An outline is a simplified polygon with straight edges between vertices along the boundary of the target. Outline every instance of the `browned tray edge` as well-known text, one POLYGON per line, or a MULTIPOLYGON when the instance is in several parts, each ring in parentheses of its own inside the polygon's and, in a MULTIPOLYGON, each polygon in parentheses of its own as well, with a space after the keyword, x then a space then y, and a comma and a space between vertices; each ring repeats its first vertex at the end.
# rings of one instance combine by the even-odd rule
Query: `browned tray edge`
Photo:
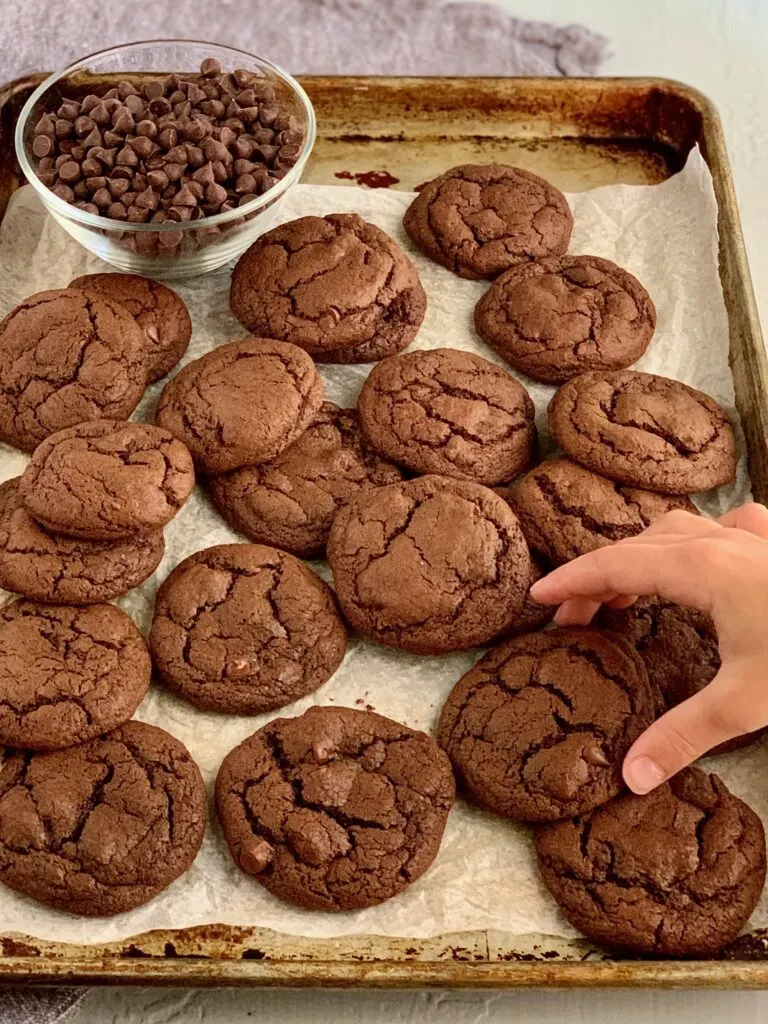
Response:
MULTIPOLYGON (((142 984, 211 986, 432 987, 565 987, 762 988, 768 986, 768 962, 761 959, 694 961, 608 960, 556 961, 525 954, 492 954, 486 932, 470 933, 480 951, 468 960, 450 944, 450 935, 412 944, 399 959, 377 959, 376 946, 387 942, 371 936, 358 936, 360 944, 370 943, 372 959, 348 954, 345 959, 302 959, 247 950, 231 956, 216 942, 216 952, 178 952, 172 943, 160 947, 164 952, 117 954, 103 946, 39 943, 3 935, 0 983, 29 984, 142 984)), ((310 92, 354 86, 418 89, 426 83, 478 90, 490 96, 495 87, 521 85, 543 96, 576 88, 596 98, 604 89, 653 90, 684 103, 697 115, 693 133, 711 170, 717 203, 720 238, 720 271, 729 319, 731 363, 737 390, 737 404, 744 425, 756 500, 768 501, 768 366, 720 117, 710 100, 696 89, 671 79, 636 77, 565 79, 529 78, 376 78, 305 76, 300 79, 310 92)), ((37 74, 16 80, 0 89, 0 111, 45 78, 37 74)), ((0 146, 12 145, 5 122, 0 128, 0 146)), ((331 957, 335 940, 316 940, 315 951, 327 945, 331 957)), ((187 936, 192 929, 153 934, 164 937, 187 936)), ((760 943, 748 955, 765 956, 760 943)), ((403 945, 403 940, 391 940, 393 946, 403 945)))

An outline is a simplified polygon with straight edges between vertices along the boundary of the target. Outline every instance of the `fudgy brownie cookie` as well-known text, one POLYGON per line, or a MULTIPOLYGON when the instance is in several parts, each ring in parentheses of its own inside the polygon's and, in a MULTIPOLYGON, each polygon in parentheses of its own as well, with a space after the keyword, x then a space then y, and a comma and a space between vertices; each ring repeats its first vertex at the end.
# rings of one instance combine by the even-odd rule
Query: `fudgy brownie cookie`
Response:
POLYGON ((192 325, 190 316, 186 306, 178 294, 170 288, 154 280, 137 275, 118 273, 97 273, 75 278, 69 286, 109 299, 120 304, 134 317, 144 332, 146 350, 148 379, 150 383, 160 379, 174 367, 185 353, 191 339, 192 325))
POLYGON ((0 324, 0 439, 29 452, 50 434, 80 422, 102 418, 129 418, 142 396, 147 382, 145 346, 142 329, 124 307, 77 290, 52 290, 33 295, 17 306, 0 324))
POLYGON ((627 643, 609 634, 590 628, 560 629, 517 637, 491 650, 457 684, 450 693, 440 717, 438 741, 449 755, 463 789, 481 804, 495 812, 514 819, 534 822, 549 821, 584 813, 614 797, 623 787, 621 764, 632 743, 654 720, 655 701, 643 662, 627 643))
MULTIPOLYGON (((635 648, 645 663, 651 683, 656 693, 658 715, 694 695, 710 683, 719 670, 721 663, 716 628, 710 616, 696 609, 656 597, 641 597, 627 609, 600 608, 596 621, 598 625, 623 637, 635 648)), ((713 755, 724 753, 747 746, 761 736, 764 729, 724 742, 709 752, 713 755)))
POLYGON ((111 730, 131 718, 148 689, 151 671, 150 657, 142 635, 127 614, 111 604, 98 604, 82 607, 36 603, 24 599, 5 606, 0 612, 0 745, 48 751, 72 746, 111 730))
POLYGON ((516 518, 502 498, 490 490, 472 482, 432 475, 370 491, 349 502, 335 516, 328 542, 327 551, 341 608, 351 625, 366 636, 385 645, 426 654, 437 654, 481 645, 510 629, 522 611, 531 576, 531 560, 516 518))
POLYGON ((254 714, 282 707, 311 692, 327 681, 341 664, 346 648, 346 634, 330 588, 296 558, 276 549, 251 543, 213 546, 190 555, 175 568, 158 590, 149 644, 155 666, 164 684, 194 705, 206 710, 237 714, 254 714))
POLYGON ((517 264, 496 279, 475 307, 475 323, 478 334, 515 369, 538 381, 551 384, 560 384, 585 371, 619 369, 630 366, 645 352, 655 329, 656 311, 647 291, 633 275, 610 261, 599 257, 566 255, 517 264))
POLYGON ((466 478, 488 485, 509 481, 529 465, 536 443, 534 404, 524 387, 506 370, 474 354, 453 349, 435 349, 394 356, 376 365, 363 385, 358 401, 361 424, 374 447, 387 457, 418 473, 435 473, 466 478))
POLYGON ((210 480, 210 492, 217 507, 232 525, 254 541, 273 545, 303 557, 314 557, 323 554, 334 514, 341 505, 364 490, 396 482, 403 477, 400 469, 377 454, 367 442, 360 428, 357 411, 341 408, 331 403, 324 403, 316 419, 299 438, 272 461, 259 466, 248 466, 210 480))
POLYGON ((164 539, 162 531, 122 541, 89 541, 71 538, 50 532, 40 525, 26 512, 19 495, 19 477, 0 484, 0 587, 38 601, 68 604, 88 604, 109 601, 135 588, 155 571, 164 554, 164 539))
POLYGON ((766 857, 764 829, 759 818, 749 806, 730 793, 719 777, 689 767, 646 796, 622 795, 585 816, 540 827, 536 834, 536 847, 542 878, 570 923, 592 940, 643 954, 711 957, 739 933, 761 896, 765 879, 766 857))
POLYGON ((190 450, 197 466, 206 473, 223 473, 241 466, 268 462, 293 443, 315 418, 323 402, 323 385, 311 358, 300 348, 283 342, 264 339, 249 339, 220 346, 188 364, 164 386, 157 407, 156 422, 184 442, 190 450))
POLYGON ((405 214, 404 226, 412 241, 433 260, 464 278, 492 278, 522 260, 565 253, 569 243, 573 224, 571 212, 562 193, 545 180, 523 169, 499 164, 458 166, 437 177, 422 189, 405 214))
POLYGON ((206 827, 206 794, 200 772, 183 745, 162 729, 133 720, 113 732, 84 744, 53 753, 17 753, 6 759, 0 770, 0 882, 38 902, 72 913, 90 916, 111 916, 145 904, 187 870, 197 855, 206 827))
POLYGON ((122 539, 155 532, 171 520, 184 504, 194 488, 195 478, 191 455, 186 447, 169 432, 152 425, 122 421, 102 420, 77 425, 52 435, 38 446, 20 479, 19 492, 27 511, 40 523, 55 532, 86 539, 122 539))
POLYGON ((555 439, 574 460, 612 479, 631 485, 671 494, 685 494, 708 490, 733 480, 737 471, 734 433, 726 413, 711 397, 676 380, 656 375, 627 370, 603 372, 587 372, 563 385, 555 394, 549 405, 549 424, 555 439))
POLYGON ((436 857, 454 797, 454 784, 449 761, 430 737, 377 714, 348 708, 313 707, 300 717, 275 719, 226 755, 218 774, 215 791, 218 816, 235 863, 278 898, 314 910, 351 910, 376 905, 401 892, 424 873, 436 857))
POLYGON ((403 350, 416 336, 426 311, 426 296, 414 265, 391 237, 356 214, 332 214, 325 217, 308 216, 283 224, 261 236, 240 258, 233 273, 230 295, 231 311, 253 335, 276 338, 301 346, 320 362, 353 363, 376 360, 403 350))
POLYGON ((679 508, 696 514, 697 509, 687 496, 669 496, 638 488, 620 485, 566 458, 553 458, 532 469, 512 486, 504 489, 505 497, 516 514, 528 544, 554 564, 558 565, 613 542, 638 534, 669 511, 679 508))

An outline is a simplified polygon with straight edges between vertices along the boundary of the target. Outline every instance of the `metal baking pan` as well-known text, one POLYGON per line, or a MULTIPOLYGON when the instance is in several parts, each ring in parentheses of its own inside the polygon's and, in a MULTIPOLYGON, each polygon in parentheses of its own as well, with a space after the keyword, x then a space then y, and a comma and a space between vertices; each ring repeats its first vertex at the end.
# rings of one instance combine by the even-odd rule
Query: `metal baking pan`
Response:
MULTIPOLYGON (((324 184, 356 182, 411 190, 456 163, 500 161, 527 167, 571 192, 614 183, 652 184, 679 171, 692 147, 698 143, 712 173, 719 214, 721 277, 729 321, 730 355, 737 405, 743 421, 755 498, 768 503, 768 368, 746 257, 732 180, 719 117, 707 98, 684 85, 661 79, 440 78, 310 77, 301 80, 316 107, 319 137, 304 180, 324 184)), ((759 988, 768 986, 768 931, 741 936, 720 958, 701 962, 621 958, 582 941, 540 936, 514 936, 488 930, 420 939, 372 936, 331 939, 302 938, 255 927, 212 925, 190 929, 153 932, 103 946, 44 942, 16 934, 0 934, 0 982, 22 984, 126 983, 180 985, 520 987, 567 986, 759 988)), ((31 76, 0 89, 0 218, 13 191, 23 183, 13 152, 13 130, 22 105, 43 76, 31 76)))

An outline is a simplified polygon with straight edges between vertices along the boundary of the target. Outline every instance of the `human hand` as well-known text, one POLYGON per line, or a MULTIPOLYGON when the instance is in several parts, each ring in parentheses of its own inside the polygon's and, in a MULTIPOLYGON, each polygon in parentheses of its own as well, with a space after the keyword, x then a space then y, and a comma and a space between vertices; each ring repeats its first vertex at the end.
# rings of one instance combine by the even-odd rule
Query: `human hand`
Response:
POLYGON ((560 605, 554 621, 559 625, 587 624, 602 603, 626 608, 636 597, 656 595, 707 612, 715 620, 722 666, 711 683, 695 695, 668 711, 637 739, 624 759, 623 774, 628 787, 636 793, 647 793, 718 744, 768 725, 768 509, 750 502, 715 521, 679 510, 667 514, 639 535, 596 550, 558 568, 531 587, 531 596, 539 603, 560 605))

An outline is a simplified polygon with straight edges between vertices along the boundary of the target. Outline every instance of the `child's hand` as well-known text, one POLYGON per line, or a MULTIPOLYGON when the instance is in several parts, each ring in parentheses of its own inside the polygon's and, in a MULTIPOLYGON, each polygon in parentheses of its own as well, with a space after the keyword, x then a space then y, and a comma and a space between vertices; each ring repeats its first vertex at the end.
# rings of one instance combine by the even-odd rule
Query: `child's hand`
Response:
POLYGON ((748 504, 714 521, 682 511, 670 512, 640 535, 600 549, 562 566, 534 585, 531 594, 538 603, 561 605, 554 620, 560 625, 587 624, 602 602, 625 608, 638 596, 654 595, 695 607, 711 615, 716 625, 722 664, 717 676, 702 691, 668 711, 637 739, 625 758, 623 771, 626 784, 636 793, 646 793, 721 742, 768 725, 768 510, 759 504, 748 504))

